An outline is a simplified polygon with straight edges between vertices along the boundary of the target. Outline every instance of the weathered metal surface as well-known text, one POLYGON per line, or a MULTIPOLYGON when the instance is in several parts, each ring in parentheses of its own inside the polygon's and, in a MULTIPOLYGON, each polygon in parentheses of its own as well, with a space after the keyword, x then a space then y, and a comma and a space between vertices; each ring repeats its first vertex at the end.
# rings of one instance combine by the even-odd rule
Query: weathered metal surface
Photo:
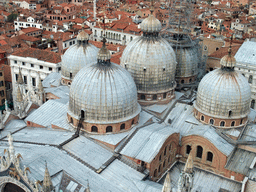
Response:
MULTIPOLYGON (((198 54, 200 53, 196 52, 199 50, 194 46, 192 47, 177 48, 176 51, 177 64, 176 73, 176 77, 189 77, 197 75, 198 71, 198 67, 199 59, 198 54)), ((174 48, 175 50, 175 47, 174 48)))
POLYGON ((235 71, 227 71, 220 69, 216 69, 205 76, 201 81, 199 85, 197 95, 197 99, 195 104, 195 108, 199 111, 207 115, 217 118, 229 119, 241 118, 245 117, 249 114, 250 110, 250 103, 251 91, 250 86, 245 77, 241 74, 235 71), (231 110, 231 115, 229 114, 231 110))
POLYGON ((82 69, 84 66, 92 64, 96 62, 97 60, 97 58, 98 48, 91 44, 87 43, 80 43, 73 45, 65 52, 65 53, 62 57, 61 73, 64 78, 70 79, 70 72, 71 74, 72 72, 72 77, 71 79, 73 79, 80 69, 82 69))
POLYGON ((141 31, 146 32, 152 33, 156 32, 160 32, 161 28, 162 30, 161 22, 157 19, 151 14, 150 14, 148 18, 144 19, 142 23, 140 25, 141 31))
POLYGON ((138 91, 151 93, 159 92, 172 89, 175 85, 176 56, 172 48, 168 42, 164 39, 160 37, 146 37, 142 36, 135 39, 127 45, 125 49, 121 58, 121 65, 129 71, 134 79, 137 86, 138 91))
POLYGON ((127 120, 131 119, 138 115, 141 110, 140 106, 137 102, 137 93, 136 86, 131 76, 125 69, 118 65, 112 63, 109 65, 105 65, 95 64, 81 69, 74 79, 70 88, 70 92, 69 109, 68 113, 72 116, 76 118, 81 114, 81 110, 85 111, 85 116, 84 120, 87 122, 92 123, 106 124, 123 122, 127 120))

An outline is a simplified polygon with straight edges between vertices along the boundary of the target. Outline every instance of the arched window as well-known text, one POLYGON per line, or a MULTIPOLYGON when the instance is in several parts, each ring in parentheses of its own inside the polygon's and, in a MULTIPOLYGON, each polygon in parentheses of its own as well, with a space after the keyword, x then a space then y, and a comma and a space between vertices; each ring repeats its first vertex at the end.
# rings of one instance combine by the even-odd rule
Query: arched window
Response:
POLYGON ((207 152, 207 161, 208 161, 212 162, 213 160, 213 153, 209 152, 207 152))
POLYGON ((225 126, 225 122, 223 121, 221 121, 220 124, 220 126, 224 127, 225 126))
POLYGON ((157 177, 157 169, 155 169, 154 173, 154 177, 157 177))
POLYGON ((134 124, 134 120, 132 120, 132 126, 134 124))
POLYGON ((70 123, 73 124, 73 118, 70 118, 70 123))
POLYGON ((251 75, 250 75, 248 80, 248 84, 249 82, 251 84, 253 80, 253 76, 251 75))
POLYGON ((235 126, 235 121, 232 121, 231 123, 231 127, 235 126))
POLYGON ((214 124, 214 120, 212 119, 210 119, 210 124, 214 125, 212 124, 214 124))
POLYGON ((240 125, 243 124, 243 119, 240 120, 240 125))
POLYGON ((242 73, 242 74, 245 78, 245 74, 242 73))
POLYGON ((164 157, 166 155, 167 149, 167 145, 164 150, 164 157))
POLYGON ((197 150, 196 157, 201 158, 202 158, 203 150, 204 149, 200 146, 197 146, 197 150))
POLYGON ((161 154, 159 157, 159 161, 161 161, 162 157, 161 154))
POLYGON ((125 124, 123 124, 125 123, 121 124, 120 129, 121 130, 125 129, 125 124))
POLYGON ((229 117, 231 117, 232 113, 231 109, 230 111, 229 109, 229 117))
POLYGON ((201 119, 201 121, 204 121, 204 116, 202 114, 201 119))
POLYGON ((98 132, 98 128, 96 126, 92 126, 91 128, 91 132, 98 132))
POLYGON ((140 100, 145 100, 145 95, 143 93, 140 98, 142 99, 140 100))
POLYGON ((161 172, 161 165, 160 163, 158 170, 158 172, 161 172))
POLYGON ((169 155, 168 161, 170 164, 171 160, 171 155, 169 155))
POLYGON ((157 95, 153 95, 153 100, 157 100, 157 95))
POLYGON ((181 84, 184 84, 184 80, 181 80, 181 84))
POLYGON ((255 105, 255 101, 254 98, 251 102, 251 108, 253 108, 254 110, 255 105))
POLYGON ((192 79, 189 79, 190 84, 192 81, 192 79))
POLYGON ((81 118, 84 119, 85 115, 84 110, 81 110, 81 118))
POLYGON ((166 97, 166 93, 164 93, 163 96, 164 100, 166 97))
POLYGON ((172 144, 170 144, 169 146, 169 150, 170 152, 172 148, 172 144))
POLYGON ((189 145, 187 145, 186 148, 186 154, 189 154, 191 150, 191 146, 189 145))
POLYGON ((164 168, 166 164, 166 160, 164 160, 163 166, 164 168))
POLYGON ((107 126, 106 131, 107 132, 112 132, 112 126, 107 126))

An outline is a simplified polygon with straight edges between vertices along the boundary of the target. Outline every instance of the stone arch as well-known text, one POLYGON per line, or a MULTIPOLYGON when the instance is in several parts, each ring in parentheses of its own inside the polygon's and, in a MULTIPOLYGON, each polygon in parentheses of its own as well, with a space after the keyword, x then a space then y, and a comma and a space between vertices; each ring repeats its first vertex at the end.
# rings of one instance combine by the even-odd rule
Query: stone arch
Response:
POLYGON ((220 124, 221 127, 224 127, 225 125, 225 121, 221 121, 220 124))
POLYGON ((106 129, 106 133, 111 132, 113 132, 113 127, 111 126, 107 126, 106 129))
POLYGON ((201 121, 204 121, 205 117, 204 119, 204 115, 201 116, 201 121))
POLYGON ((11 184, 16 186, 20 188, 21 189, 23 190, 17 191, 18 192, 29 192, 33 191, 31 190, 23 184, 17 180, 13 178, 8 176, 3 176, 5 177, 1 177, 0 184, 0 191, 2 192, 6 192, 8 191, 4 191, 4 189, 6 185, 7 184, 11 184))
POLYGON ((91 132, 98 132, 98 128, 96 126, 92 126, 91 128, 91 132))
POLYGON ((125 123, 123 123, 122 125, 121 123, 120 130, 124 130, 125 128, 125 123))

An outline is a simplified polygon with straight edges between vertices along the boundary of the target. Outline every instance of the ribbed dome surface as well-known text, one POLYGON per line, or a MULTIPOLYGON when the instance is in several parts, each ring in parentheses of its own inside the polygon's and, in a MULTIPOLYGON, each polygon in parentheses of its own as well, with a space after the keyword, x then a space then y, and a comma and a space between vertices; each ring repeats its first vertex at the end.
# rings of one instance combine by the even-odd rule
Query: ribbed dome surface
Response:
POLYGON ((185 47, 187 48, 183 48, 177 49, 177 53, 176 56, 177 60, 176 77, 188 77, 192 76, 197 75, 198 63, 199 62, 198 57, 197 49, 193 47, 185 47))
POLYGON ((78 41, 82 41, 89 40, 89 35, 83 30, 78 34, 77 39, 78 41))
POLYGON ((76 77, 75 76, 81 68, 82 69, 84 66, 89 65, 94 63, 98 60, 97 59, 98 48, 91 44, 83 42, 82 42, 71 46, 64 54, 62 57, 62 62, 61 71, 62 77, 69 79, 70 77, 70 73, 72 73, 72 77, 76 77))
POLYGON ((121 60, 121 65, 129 71, 134 79, 137 86, 138 91, 149 92, 147 93, 160 91, 167 90, 173 87, 175 83, 176 58, 173 50, 169 43, 164 39, 160 37, 146 37, 142 36, 135 39, 127 45, 122 55, 121 60))
POLYGON ((140 25, 141 31, 146 32, 160 32, 161 28, 162 30, 161 22, 151 14, 148 18, 144 19, 140 25))
POLYGON ((112 63, 109 65, 102 65, 98 63, 81 69, 74 79, 70 88, 69 112, 68 113, 72 116, 78 118, 81 113, 81 109, 85 111, 85 122, 91 123, 104 124, 117 123, 125 121, 133 118, 138 115, 141 109, 139 104, 137 102, 137 93, 136 86, 131 76, 125 69, 118 65, 112 63))
POLYGON ((250 110, 250 105, 251 91, 250 86, 245 77, 241 74, 235 71, 229 71, 221 69, 216 69, 206 75, 201 81, 199 85, 197 95, 197 99, 195 104, 195 108, 200 112, 207 115, 217 118, 228 119, 228 118, 232 119, 241 118, 247 116, 250 110), (233 113, 229 118, 229 111, 233 113))
POLYGON ((226 67, 232 67, 230 68, 235 67, 236 63, 236 58, 235 60, 234 56, 230 55, 225 55, 220 61, 220 65, 226 67))

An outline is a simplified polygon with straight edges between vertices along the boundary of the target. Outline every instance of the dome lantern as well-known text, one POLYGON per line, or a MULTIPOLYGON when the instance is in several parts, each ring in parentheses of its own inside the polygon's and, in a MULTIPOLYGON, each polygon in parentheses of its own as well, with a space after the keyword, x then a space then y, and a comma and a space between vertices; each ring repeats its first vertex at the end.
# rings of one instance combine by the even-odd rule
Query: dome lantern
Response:
POLYGON ((106 39, 104 35, 103 39, 103 43, 102 47, 99 51, 97 56, 98 64, 106 65, 110 65, 110 61, 111 57, 110 51, 107 49, 106 44, 106 39))
POLYGON ((231 52, 231 48, 229 48, 228 53, 228 55, 225 55, 220 61, 221 68, 225 70, 234 70, 234 68, 236 64, 236 58, 235 60, 234 56, 232 56, 231 52))

